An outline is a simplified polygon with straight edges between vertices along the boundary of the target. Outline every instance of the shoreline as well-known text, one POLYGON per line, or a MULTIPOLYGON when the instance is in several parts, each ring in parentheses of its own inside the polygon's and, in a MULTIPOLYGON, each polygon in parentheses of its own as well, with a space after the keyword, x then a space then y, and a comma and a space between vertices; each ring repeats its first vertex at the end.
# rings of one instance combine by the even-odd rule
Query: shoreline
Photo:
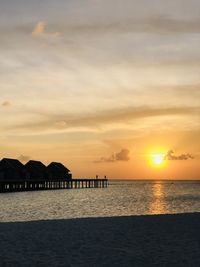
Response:
POLYGON ((200 259, 199 255, 200 247, 200 213, 182 213, 180 214, 154 215, 111 217, 88 218, 53 220, 22 222, 4 222, 0 223, 0 250, 1 266, 88 266, 191 266, 200 266, 200 259))

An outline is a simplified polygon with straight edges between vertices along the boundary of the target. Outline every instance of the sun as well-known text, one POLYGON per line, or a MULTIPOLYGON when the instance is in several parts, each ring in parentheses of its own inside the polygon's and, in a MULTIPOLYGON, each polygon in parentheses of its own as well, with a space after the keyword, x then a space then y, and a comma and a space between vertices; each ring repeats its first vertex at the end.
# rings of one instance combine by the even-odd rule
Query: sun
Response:
POLYGON ((148 154, 147 152, 148 163, 151 168, 159 170, 165 169, 168 165, 168 164, 165 157, 166 153, 165 154, 166 148, 164 147, 158 147, 159 146, 149 149, 148 154))
POLYGON ((158 165, 158 166, 163 164, 164 162, 164 155, 162 154, 154 154, 152 158, 153 163, 156 165, 158 165))

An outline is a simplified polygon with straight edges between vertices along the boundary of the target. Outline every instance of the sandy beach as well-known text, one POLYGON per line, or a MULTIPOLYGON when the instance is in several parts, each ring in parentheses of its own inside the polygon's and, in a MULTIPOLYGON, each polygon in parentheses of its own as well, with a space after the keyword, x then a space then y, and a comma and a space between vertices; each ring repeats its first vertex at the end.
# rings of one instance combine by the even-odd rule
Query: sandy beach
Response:
POLYGON ((192 214, 167 215, 147 216, 140 216, 101 218, 93 218, 64 220, 21 222, 16 222, 0 223, 0 266, 58 266, 153 266, 200 266, 200 213, 192 214))

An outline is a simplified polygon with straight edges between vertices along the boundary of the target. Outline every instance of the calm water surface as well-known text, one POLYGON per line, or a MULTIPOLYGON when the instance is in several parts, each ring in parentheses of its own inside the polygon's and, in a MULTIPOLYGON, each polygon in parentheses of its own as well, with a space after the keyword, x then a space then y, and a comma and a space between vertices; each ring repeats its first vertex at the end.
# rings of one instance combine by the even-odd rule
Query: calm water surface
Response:
POLYGON ((200 212, 200 181, 192 181, 188 182, 178 181, 173 182, 165 181, 110 181, 109 187, 105 189, 88 189, 43 191, 27 192, 0 194, 0 221, 22 221, 71 218, 112 216, 138 215, 151 214, 181 213, 188 212, 200 212))

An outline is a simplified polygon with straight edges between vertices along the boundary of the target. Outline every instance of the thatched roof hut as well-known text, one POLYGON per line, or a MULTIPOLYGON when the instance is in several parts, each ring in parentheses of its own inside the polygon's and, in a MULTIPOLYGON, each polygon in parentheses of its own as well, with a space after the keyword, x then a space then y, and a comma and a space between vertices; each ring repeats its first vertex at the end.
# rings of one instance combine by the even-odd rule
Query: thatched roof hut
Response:
POLYGON ((53 180, 71 180, 72 178, 72 173, 71 175, 70 170, 61 163, 57 162, 54 162, 50 163, 47 167, 48 169, 51 174, 53 180))

